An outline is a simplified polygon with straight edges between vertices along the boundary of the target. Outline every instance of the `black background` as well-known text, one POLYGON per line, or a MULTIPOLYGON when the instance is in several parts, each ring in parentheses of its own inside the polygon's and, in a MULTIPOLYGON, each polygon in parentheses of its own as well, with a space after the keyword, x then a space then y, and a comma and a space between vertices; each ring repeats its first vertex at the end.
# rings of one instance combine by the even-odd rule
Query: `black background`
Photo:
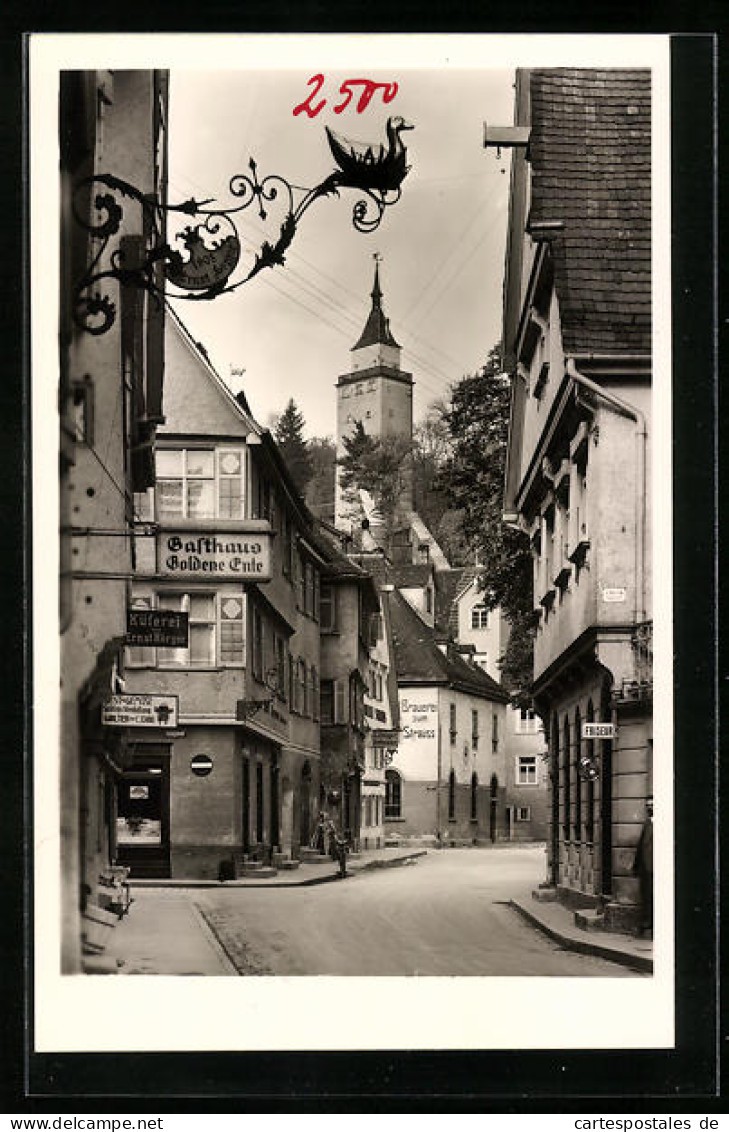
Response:
MULTIPOLYGON (((137 7, 26 4, 3 16, 3 97, 0 101, 3 153, 2 377, 0 384, 3 538, 0 566, 6 639, 2 652, 4 786, 0 824, 2 872, 0 1042, 5 1052, 0 1069, 4 1113, 306 1111, 445 1112, 460 1108, 476 1112, 652 1112, 719 1111, 717 1061, 725 1033, 718 1021, 715 840, 718 762, 717 670, 717 447, 719 427, 714 268, 720 266, 715 227, 715 86, 720 24, 719 4, 614 4, 589 8, 589 26, 584 4, 562 3, 546 17, 536 7, 453 1, 448 6, 406 3, 332 6, 314 2, 241 6, 209 0, 203 12, 181 3, 172 12, 160 2, 137 7), (674 454, 676 931, 677 1043, 675 1051, 338 1052, 334 1023, 332 1053, 241 1053, 33 1055, 29 1027, 32 990, 26 965, 30 946, 29 887, 23 884, 29 823, 31 708, 29 509, 20 528, 18 499, 28 499, 29 445, 27 338, 27 226, 19 224, 24 208, 24 31, 342 31, 443 32, 536 31, 687 32, 672 41, 674 454)), ((47 626, 49 644, 55 648, 56 626, 47 626)), ((668 374, 655 373, 654 382, 670 380, 668 374)), ((336 1003, 323 1007, 336 1018, 336 1003)))

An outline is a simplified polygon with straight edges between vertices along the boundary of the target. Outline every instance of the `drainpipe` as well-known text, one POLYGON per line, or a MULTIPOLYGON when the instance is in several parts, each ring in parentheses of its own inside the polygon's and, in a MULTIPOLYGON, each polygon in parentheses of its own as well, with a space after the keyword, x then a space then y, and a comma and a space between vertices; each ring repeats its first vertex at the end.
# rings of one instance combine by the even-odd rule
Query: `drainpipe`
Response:
MULTIPOLYGON (((635 576, 634 597, 634 624, 645 621, 645 565, 647 510, 646 491, 647 469, 647 430, 645 416, 641 410, 606 390, 591 379, 577 370, 575 358, 567 356, 566 361, 566 372, 576 384, 581 385, 612 406, 619 412, 635 421, 636 459, 635 522, 635 542, 634 567, 635 576)), ((592 355, 596 360, 600 360, 601 355, 592 355)))

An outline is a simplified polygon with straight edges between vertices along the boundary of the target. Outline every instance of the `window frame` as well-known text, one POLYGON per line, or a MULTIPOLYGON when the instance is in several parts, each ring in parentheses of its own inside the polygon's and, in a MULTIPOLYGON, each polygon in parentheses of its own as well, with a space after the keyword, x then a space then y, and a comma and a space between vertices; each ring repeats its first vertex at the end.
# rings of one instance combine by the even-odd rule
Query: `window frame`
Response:
POLYGON ((213 629, 212 640, 212 661, 190 660, 190 644, 186 649, 163 646, 126 646, 125 665, 134 670, 149 668, 171 671, 187 671, 192 670, 209 671, 221 669, 245 669, 247 665, 247 601, 246 594, 211 588, 193 588, 185 589, 174 587, 154 588, 150 593, 130 593, 129 608, 156 610, 173 607, 160 605, 160 600, 179 598, 181 607, 187 604, 187 611, 190 615, 190 599, 196 597, 207 597, 213 600, 212 616, 202 617, 189 617, 189 626, 211 625, 213 629), (223 659, 223 633, 222 626, 224 621, 240 622, 240 660, 223 659), (241 607, 240 618, 223 618, 223 603, 229 600, 239 601, 241 607), (167 648, 170 652, 187 653, 187 659, 176 662, 159 654, 167 648))
POLYGON ((484 603, 480 602, 471 607, 471 630, 476 631, 483 631, 488 629, 489 625, 489 611, 484 603))
POLYGON ((515 783, 517 786, 534 787, 538 786, 538 756, 530 754, 518 754, 515 760, 516 764, 515 783), (526 771, 533 769, 534 775, 532 779, 526 771))
POLYGON ((163 446, 156 451, 155 472, 156 480, 153 492, 153 520, 165 525, 173 525, 176 520, 199 520, 205 522, 217 520, 239 520, 247 517, 247 502, 246 481, 247 477, 246 448, 245 444, 220 446, 199 444, 186 446, 163 446), (190 513, 189 485, 194 482, 212 484, 212 513, 190 513), (180 510, 162 514, 161 499, 161 483, 180 483, 180 510), (238 482, 240 503, 239 513, 225 514, 221 502, 221 488, 223 483, 233 483, 238 482), (189 456, 194 453, 207 453, 212 457, 212 475, 189 473, 189 456), (179 475, 163 474, 159 471, 159 457, 169 454, 180 454, 181 471, 179 475), (230 454, 239 458, 240 467, 237 473, 222 472, 222 460, 230 454))

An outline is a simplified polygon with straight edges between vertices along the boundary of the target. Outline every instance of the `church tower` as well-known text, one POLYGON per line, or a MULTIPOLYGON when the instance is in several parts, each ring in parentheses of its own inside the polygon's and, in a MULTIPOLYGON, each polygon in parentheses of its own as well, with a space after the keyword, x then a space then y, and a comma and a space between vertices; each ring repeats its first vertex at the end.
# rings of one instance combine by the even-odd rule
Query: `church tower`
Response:
MULTIPOLYGON (((336 384, 337 396, 337 458, 344 454, 343 439, 351 434, 359 420, 367 433, 381 438, 395 434, 411 440, 413 431, 413 376, 400 368, 401 347, 394 338, 382 306, 382 293, 379 277, 379 257, 375 254, 375 268, 371 310, 361 335, 351 350, 353 367, 350 372, 339 376, 336 384)), ((348 527, 344 514, 347 509, 344 503, 337 468, 336 499, 336 525, 348 527)), ((413 506, 412 487, 410 483, 402 502, 404 510, 411 511, 413 506)))

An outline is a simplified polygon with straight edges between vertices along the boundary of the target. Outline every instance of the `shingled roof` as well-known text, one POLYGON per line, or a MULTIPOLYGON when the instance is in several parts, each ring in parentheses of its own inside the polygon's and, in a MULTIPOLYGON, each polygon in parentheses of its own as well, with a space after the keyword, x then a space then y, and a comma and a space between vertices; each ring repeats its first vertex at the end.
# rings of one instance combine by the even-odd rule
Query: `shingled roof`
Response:
POLYGON ((505 690, 483 670, 469 664, 454 652, 443 653, 436 643, 434 631, 427 626, 412 608, 404 597, 395 590, 387 594, 392 630, 397 678, 399 683, 447 685, 464 692, 497 702, 508 702, 509 697, 505 690))
POLYGON ((392 565, 391 578, 394 584, 400 588, 415 588, 428 586, 433 574, 433 567, 429 562, 412 564, 408 563, 399 563, 392 565))
POLYGON ((548 69, 531 72, 531 129, 529 151, 532 170, 532 191, 529 227, 563 221, 563 229, 541 230, 551 247, 565 352, 570 353, 650 353, 651 343, 651 177, 651 78, 649 70, 548 69))

